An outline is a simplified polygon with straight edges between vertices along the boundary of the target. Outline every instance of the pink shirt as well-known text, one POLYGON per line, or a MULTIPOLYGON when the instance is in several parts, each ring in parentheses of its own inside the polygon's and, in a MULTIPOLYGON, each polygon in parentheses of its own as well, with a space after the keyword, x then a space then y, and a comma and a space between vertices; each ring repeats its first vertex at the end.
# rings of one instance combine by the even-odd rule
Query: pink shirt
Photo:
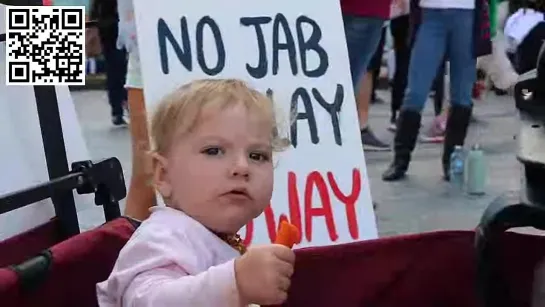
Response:
POLYGON ((235 279, 234 260, 240 254, 202 225, 182 212, 168 207, 154 207, 150 217, 142 223, 121 251, 111 274, 107 280, 97 285, 98 302, 101 307, 124 307, 214 306, 241 307, 235 279))

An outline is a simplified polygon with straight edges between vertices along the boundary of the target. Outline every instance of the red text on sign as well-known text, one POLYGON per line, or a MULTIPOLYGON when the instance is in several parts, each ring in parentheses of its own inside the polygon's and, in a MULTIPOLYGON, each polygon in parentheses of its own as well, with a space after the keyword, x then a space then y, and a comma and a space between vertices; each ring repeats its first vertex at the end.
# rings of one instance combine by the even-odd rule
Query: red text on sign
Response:
MULTIPOLYGON (((297 175, 293 172, 288 172, 288 188, 287 190, 289 214, 281 213, 276 221, 276 215, 273 208, 269 205, 264 212, 264 216, 268 235, 271 242, 275 242, 277 229, 280 222, 284 220, 289 221, 301 230, 297 243, 300 243, 304 237, 308 242, 312 242, 313 236, 313 223, 314 219, 318 219, 323 220, 327 229, 330 241, 335 242, 339 237, 335 220, 334 211, 332 207, 333 197, 344 205, 346 221, 351 238, 355 240, 359 239, 359 227, 357 218, 356 207, 357 202, 361 193, 361 171, 355 167, 352 172, 352 186, 350 191, 341 191, 337 180, 332 172, 327 172, 324 177, 319 171, 313 171, 306 176, 304 188, 301 199, 297 183, 297 175), (314 191, 317 191, 318 199, 314 199, 314 191)), ((246 231, 244 235, 244 243, 251 244, 254 233, 254 223, 252 221, 246 225, 246 231)))

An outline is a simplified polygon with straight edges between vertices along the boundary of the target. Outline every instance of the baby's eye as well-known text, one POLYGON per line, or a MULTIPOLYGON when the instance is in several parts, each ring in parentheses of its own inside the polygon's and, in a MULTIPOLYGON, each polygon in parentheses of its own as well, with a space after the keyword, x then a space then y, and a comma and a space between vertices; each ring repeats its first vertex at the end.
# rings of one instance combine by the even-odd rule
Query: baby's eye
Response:
POLYGON ((250 156, 250 159, 261 162, 265 162, 270 160, 270 155, 265 153, 253 152, 254 153, 250 153, 249 158, 250 156))
POLYGON ((204 154, 212 156, 215 156, 223 154, 223 150, 221 148, 217 147, 210 147, 205 149, 201 152, 204 154))

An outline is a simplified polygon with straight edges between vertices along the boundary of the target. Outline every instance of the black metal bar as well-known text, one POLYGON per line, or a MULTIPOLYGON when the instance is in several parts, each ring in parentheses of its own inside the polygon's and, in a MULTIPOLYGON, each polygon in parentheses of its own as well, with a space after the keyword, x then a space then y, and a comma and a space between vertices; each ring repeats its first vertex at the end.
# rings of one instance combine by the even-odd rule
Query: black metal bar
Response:
POLYGON ((71 191, 79 187, 83 181, 83 173, 74 173, 47 182, 30 188, 14 192, 4 195, 0 198, 0 214, 3 214, 52 197, 62 191, 71 191))
MULTIPOLYGON (((46 161, 50 180, 69 174, 68 162, 62 128, 56 93, 54 86, 34 86, 37 107, 46 161)), ((80 233, 79 225, 74 198, 72 191, 66 191, 55 195, 51 198, 54 205, 56 216, 60 224, 61 236, 66 238, 80 233)), ((43 6, 43 0, 26 0, 22 1, 18 1, 21 5, 36 6, 43 6)))
MULTIPOLYGON (((55 86, 34 86, 37 107, 45 155, 50 180, 69 174, 68 162, 66 152, 55 86)), ((56 216, 60 223, 61 232, 64 237, 69 237, 80 233, 79 225, 74 197, 72 191, 65 191, 54 195, 51 198, 54 205, 56 216)))
POLYGON ((72 170, 69 174, 31 187, 4 195, 0 195, 0 214, 15 210, 48 198, 53 198, 57 195, 69 192, 76 191, 80 194, 95 194, 95 204, 103 207, 106 220, 106 222, 121 216, 118 201, 126 197, 126 186, 123 175, 121 164, 117 158, 112 157, 95 162, 89 160, 73 162, 71 166, 72 170))
POLYGON ((109 187, 102 185, 95 194, 95 203, 103 207, 104 217, 107 222, 115 219, 121 216, 119 204, 117 200, 113 196, 109 187))
POLYGON ((121 216, 119 205, 118 201, 126 197, 126 186, 123 175, 121 164, 118 159, 113 157, 96 162, 84 161, 72 163, 72 170, 76 172, 83 172, 86 183, 77 189, 78 193, 95 193, 95 204, 103 207, 105 219, 109 221, 121 216))
POLYGON ((108 222, 113 220, 121 216, 121 212, 120 210, 119 203, 116 201, 109 204, 107 204, 103 205, 103 210, 105 218, 105 221, 108 222))

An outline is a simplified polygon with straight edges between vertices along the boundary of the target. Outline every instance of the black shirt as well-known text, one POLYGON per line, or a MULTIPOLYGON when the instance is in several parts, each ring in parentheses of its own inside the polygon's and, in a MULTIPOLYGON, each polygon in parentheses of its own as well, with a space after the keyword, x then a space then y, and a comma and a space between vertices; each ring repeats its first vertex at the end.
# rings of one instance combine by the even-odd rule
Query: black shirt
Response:
POLYGON ((93 0, 91 8, 91 14, 90 16, 91 20, 97 21, 100 34, 101 38, 103 44, 111 44, 115 45, 117 40, 118 32, 118 23, 119 17, 117 9, 117 0, 93 0))

